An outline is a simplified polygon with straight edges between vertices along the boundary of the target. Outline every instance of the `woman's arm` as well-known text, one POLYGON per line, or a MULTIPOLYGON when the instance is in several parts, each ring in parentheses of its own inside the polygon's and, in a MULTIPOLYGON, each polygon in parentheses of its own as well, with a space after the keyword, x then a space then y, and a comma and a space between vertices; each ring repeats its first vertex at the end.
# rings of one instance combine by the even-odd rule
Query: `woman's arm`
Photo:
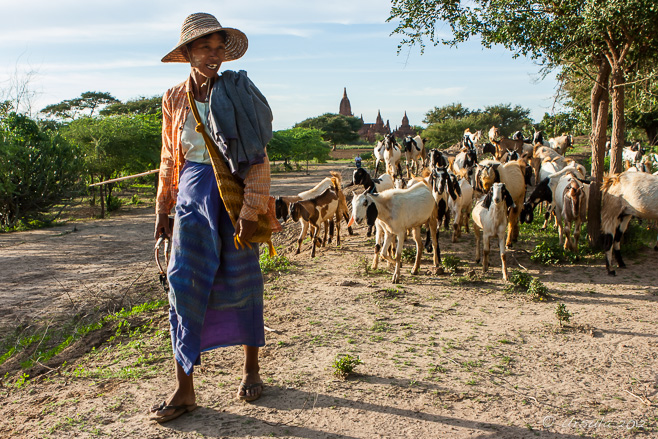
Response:
POLYGON ((156 214, 155 237, 156 239, 162 234, 170 238, 171 234, 168 217, 173 205, 173 200, 171 194, 173 179, 174 166, 172 132, 172 112, 170 94, 170 90, 163 96, 162 109, 163 118, 161 160, 158 189, 156 199, 156 214))

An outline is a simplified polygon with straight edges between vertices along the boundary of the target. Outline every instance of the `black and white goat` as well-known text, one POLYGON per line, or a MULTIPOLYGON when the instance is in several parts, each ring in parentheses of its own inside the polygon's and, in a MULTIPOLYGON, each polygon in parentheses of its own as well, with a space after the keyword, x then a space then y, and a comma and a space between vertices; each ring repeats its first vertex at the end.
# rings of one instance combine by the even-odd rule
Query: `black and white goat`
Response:
POLYGON ((410 178, 410 162, 413 164, 413 173, 418 174, 419 170, 418 162, 420 161, 421 167, 426 158, 426 151, 421 137, 417 135, 418 136, 413 137, 409 135, 403 139, 403 148, 405 156, 405 163, 407 171, 407 178, 410 178))
POLYGON ((461 228, 464 227, 466 232, 469 233, 469 219, 471 214, 473 202, 473 188, 468 179, 465 169, 461 174, 462 178, 451 175, 455 189, 455 193, 458 195, 455 200, 451 197, 448 198, 448 206, 453 218, 453 224, 452 243, 456 242, 461 235, 461 228))
MULTIPOLYGON (((425 224, 431 230, 436 230, 436 205, 430 189, 423 182, 406 189, 393 189, 380 193, 372 194, 365 192, 355 196, 352 202, 352 216, 349 224, 356 222, 360 224, 365 220, 368 225, 374 225, 378 219, 384 233, 384 245, 377 243, 375 247, 375 254, 372 267, 376 270, 379 256, 396 265, 392 280, 393 283, 398 283, 400 278, 401 258, 402 250, 408 229, 411 229, 416 246, 416 258, 411 274, 418 274, 422 253, 422 239, 420 235, 420 227, 425 224), (388 249, 397 236, 397 243, 396 250, 393 258, 388 257, 388 249)), ((432 233, 432 241, 435 250, 433 257, 434 268, 438 268, 439 263, 437 235, 432 233)))
MULTIPOLYGON (((395 187, 392 177, 388 173, 383 174, 378 178, 372 179, 366 170, 360 167, 353 172, 353 178, 351 186, 354 185, 362 185, 366 192, 375 193, 380 193, 384 191, 395 187)), ((372 233, 372 226, 368 226, 367 234, 366 236, 370 237, 372 233)))
POLYGON ((504 183, 494 183, 486 195, 477 202, 472 212, 472 217, 474 224, 474 232, 476 239, 476 263, 480 263, 482 247, 483 247, 483 271, 487 273, 489 265, 490 242, 493 237, 497 237, 500 252, 503 278, 508 281, 506 254, 505 237, 508 220, 508 212, 515 207, 514 201, 511 195, 507 190, 504 183))
POLYGON ((435 148, 432 148, 428 153, 428 167, 431 169, 442 167, 447 167, 449 164, 448 159, 442 152, 435 148))
MULTIPOLYGON (((626 266, 622 259, 620 248, 620 242, 623 234, 626 230, 630 221, 634 217, 651 220, 658 220, 658 177, 647 173, 631 172, 627 171, 604 179, 602 190, 602 235, 606 260, 606 269, 611 276, 617 274, 612 268, 612 256, 613 252, 620 269, 626 266)), ((658 252, 658 240, 654 248, 658 252)))

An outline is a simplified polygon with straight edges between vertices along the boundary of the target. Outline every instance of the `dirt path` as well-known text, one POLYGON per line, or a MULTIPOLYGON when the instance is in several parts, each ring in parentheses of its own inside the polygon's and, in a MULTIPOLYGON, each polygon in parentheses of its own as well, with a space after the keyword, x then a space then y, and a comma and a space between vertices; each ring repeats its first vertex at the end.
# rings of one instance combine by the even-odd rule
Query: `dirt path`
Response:
MULTIPOLYGON (((313 260, 306 244, 298 256, 290 251, 298 227, 289 223, 277 240, 287 243, 281 251, 293 262, 290 272, 266 275, 266 324, 273 329, 261 354, 261 372, 267 386, 263 398, 252 404, 241 403, 233 397, 240 376, 241 348, 218 349, 205 354, 195 374, 199 410, 162 426, 148 423, 145 412, 149 405, 164 398, 172 388, 166 312, 159 313, 154 323, 157 331, 119 345, 107 343, 43 379, 24 386, 6 385, 0 389, 0 437, 232 438, 255 437, 348 438, 497 438, 656 437, 657 428, 658 356, 657 351, 658 253, 646 248, 627 261, 629 268, 609 278, 602 263, 544 266, 528 260, 529 243, 522 243, 511 253, 512 269, 522 265, 550 289, 551 299, 536 302, 505 291, 497 257, 492 257, 492 270, 484 276, 473 261, 473 234, 452 245, 446 233, 441 234, 442 253, 468 262, 457 275, 431 275, 429 257, 425 254, 419 275, 411 276, 406 262, 400 285, 390 284, 391 272, 369 269, 372 248, 363 228, 357 228, 355 236, 343 236, 342 246, 321 248, 313 260), (334 377, 332 364, 337 354, 348 354, 363 361, 348 381, 334 377), (554 309, 561 301, 573 314, 570 328, 560 331, 554 309), (473 269, 475 277, 464 276, 473 269)), ((153 208, 143 208, 110 220, 81 222, 55 229, 0 236, 0 298, 2 302, 0 328, 77 311, 93 301, 114 303, 150 288, 158 288, 152 253, 153 208)), ((329 173, 329 165, 306 174, 273 175, 272 193, 286 196, 310 187, 329 173)), ((352 171, 347 167, 339 170, 347 182, 352 171)))

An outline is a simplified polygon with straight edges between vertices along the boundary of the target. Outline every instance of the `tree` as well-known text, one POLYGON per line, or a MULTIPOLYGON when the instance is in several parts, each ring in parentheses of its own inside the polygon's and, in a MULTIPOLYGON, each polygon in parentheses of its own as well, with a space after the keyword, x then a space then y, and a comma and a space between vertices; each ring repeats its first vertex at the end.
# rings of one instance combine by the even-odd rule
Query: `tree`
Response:
POLYGON ((65 100, 59 103, 47 106, 40 111, 48 116, 64 119, 75 119, 80 116, 85 115, 93 118, 94 113, 99 107, 111 104, 120 103, 120 101, 113 97, 110 93, 104 92, 92 92, 88 91, 82 93, 80 97, 69 100, 65 100))
POLYGON ((157 114, 161 113, 162 103, 162 96, 155 96, 151 97, 142 97, 124 102, 126 103, 118 102, 109 104, 98 113, 105 116, 120 114, 157 114))
POLYGON ((527 56, 545 66, 547 70, 558 68, 569 70, 593 71, 595 75, 589 75, 591 86, 590 101, 592 128, 590 139, 592 149, 592 183, 590 194, 588 229, 591 245, 597 245, 600 234, 600 187, 603 177, 603 166, 609 105, 612 96, 613 128, 612 140, 615 169, 619 166, 624 130, 624 100, 625 74, 634 63, 641 65, 655 57, 658 40, 658 8, 653 0, 563 0, 559 2, 552 0, 501 0, 493 2, 486 0, 473 0, 466 2, 450 0, 392 0, 391 20, 399 17, 400 23, 394 32, 403 35, 400 46, 419 44, 424 49, 423 36, 435 44, 455 45, 477 36, 485 48, 499 43, 512 52, 514 57, 527 56), (434 28, 445 22, 451 26, 452 38, 444 39, 434 28))
POLYGON ((332 145, 332 150, 336 150, 336 146, 340 144, 345 144, 359 140, 358 130, 363 126, 361 119, 355 117, 329 113, 316 117, 307 119, 295 125, 295 127, 306 128, 314 128, 323 131, 322 138, 332 145))
MULTIPOLYGON (((95 118, 85 117, 74 120, 63 130, 63 134, 68 140, 79 148, 82 153, 87 171, 91 183, 117 177, 124 173, 130 174, 152 169, 159 164, 161 145, 161 119, 155 115, 117 115, 107 117, 95 118)), ((105 198, 110 199, 113 185, 109 184, 106 197, 101 196, 101 217, 104 216, 105 198)), ((105 188, 101 186, 101 193, 105 188)))
POLYGON ((0 118, 0 228, 10 229, 16 226, 19 221, 28 221, 41 218, 49 208, 74 194, 80 180, 81 161, 74 147, 58 134, 40 130, 36 122, 26 116, 13 112, 0 118))
POLYGON ((290 159, 297 163, 301 161, 306 162, 308 173, 308 161, 315 160, 320 163, 324 163, 329 157, 330 146, 322 139, 323 132, 317 129, 297 127, 290 129, 277 131, 273 133, 273 137, 268 146, 268 155, 271 160, 283 160, 285 167, 290 159))
POLYGON ((489 128, 494 125, 500 128, 504 134, 509 135, 518 130, 527 131, 533 125, 533 121, 529 117, 530 110, 517 105, 513 107, 509 104, 500 104, 486 107, 482 110, 471 110, 464 107, 459 103, 453 103, 442 107, 435 107, 426 114, 425 120, 435 120, 422 133, 422 137, 427 138, 429 147, 442 149, 450 146, 458 142, 462 139, 464 131, 468 128, 473 132, 477 130, 483 130, 485 138, 489 128))

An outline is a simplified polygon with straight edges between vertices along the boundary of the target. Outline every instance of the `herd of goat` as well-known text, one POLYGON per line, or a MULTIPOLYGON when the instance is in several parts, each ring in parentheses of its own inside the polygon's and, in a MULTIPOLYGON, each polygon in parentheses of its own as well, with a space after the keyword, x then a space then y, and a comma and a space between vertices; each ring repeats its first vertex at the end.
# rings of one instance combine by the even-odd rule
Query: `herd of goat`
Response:
MULTIPOLYGON (((285 222, 289 218, 302 225, 297 248, 299 254, 305 236, 310 232, 312 245, 311 256, 315 256, 316 246, 330 242, 336 227, 336 244, 340 245, 340 222, 345 219, 350 235, 354 223, 366 223, 369 237, 375 227, 375 252, 372 266, 375 270, 381 257, 394 266, 393 283, 399 282, 403 244, 410 232, 416 244, 416 258, 411 273, 418 273, 423 248, 432 253, 434 269, 438 271, 441 261, 438 234, 441 226, 452 231, 452 242, 457 242, 463 230, 469 234, 469 216, 473 223, 473 231, 476 239, 475 260, 488 270, 491 238, 498 238, 503 278, 508 280, 506 251, 519 237, 519 223, 532 223, 536 206, 545 203, 545 227, 552 215, 557 226, 560 244, 573 251, 577 250, 581 226, 586 219, 590 183, 584 167, 564 155, 574 145, 571 136, 565 135, 545 141, 539 130, 528 140, 519 131, 508 137, 503 136, 497 127, 489 129, 489 142, 481 143, 482 132, 465 131, 459 153, 452 157, 436 149, 427 151, 422 138, 407 136, 400 145, 391 133, 374 147, 375 175, 379 172, 380 163, 384 164, 385 172, 375 179, 363 168, 356 168, 349 186, 362 186, 364 191, 352 193, 351 209, 344 194, 340 173, 333 172, 314 187, 291 197, 276 197, 276 216, 285 222), (422 225, 427 230, 423 246, 421 233, 422 225), (402 158, 406 163, 406 177, 402 174, 402 158), (324 237, 318 236, 324 224, 324 237), (494 158, 482 159, 489 152, 494 158)), ((637 143, 622 152, 628 170, 605 178, 602 187, 602 234, 608 274, 615 275, 612 263, 613 254, 619 267, 625 267, 620 250, 621 239, 632 217, 658 221, 658 172, 651 174, 650 169, 658 167, 658 155, 646 153, 637 143)))

